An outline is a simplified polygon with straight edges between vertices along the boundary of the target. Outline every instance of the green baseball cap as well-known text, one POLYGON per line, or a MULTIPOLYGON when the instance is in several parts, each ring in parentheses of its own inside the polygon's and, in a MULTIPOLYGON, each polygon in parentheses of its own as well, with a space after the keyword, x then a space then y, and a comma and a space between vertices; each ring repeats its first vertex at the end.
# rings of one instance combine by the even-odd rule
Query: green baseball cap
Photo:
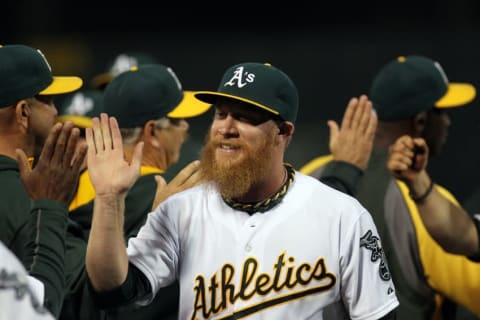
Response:
POLYGON ((103 92, 98 90, 82 90, 71 94, 65 95, 66 96, 55 104, 58 110, 57 121, 62 122, 71 121, 75 126, 82 128, 88 128, 93 126, 92 118, 99 116, 102 111, 103 96, 103 92))
POLYGON ((200 100, 212 104, 216 103, 218 97, 227 97, 242 101, 263 109, 288 121, 294 123, 297 117, 298 105, 298 92, 293 82, 285 73, 269 64, 247 62, 235 65, 231 67, 226 71, 218 88, 217 92, 205 91, 200 91, 195 93, 195 97, 200 100))
POLYGON ((370 89, 369 96, 377 113, 379 119, 383 121, 392 121, 406 119, 411 117, 423 111, 429 110, 433 108, 450 108, 462 106, 472 101, 476 95, 476 89, 472 84, 466 83, 457 83, 449 82, 447 77, 441 66, 438 62, 422 56, 414 55, 408 56, 401 56, 384 66, 375 76, 370 89))
POLYGON ((78 89, 82 86, 83 82, 81 78, 73 76, 52 76, 51 68, 45 57, 41 51, 25 45, 6 45, 0 47, 0 108, 9 106, 22 99, 33 97, 38 94, 43 95, 53 95, 66 93, 74 91, 78 89))
POLYGON ((179 80, 171 68, 158 64, 147 64, 134 67, 128 71, 122 73, 113 79, 107 86, 104 92, 103 107, 103 111, 109 115, 117 118, 120 128, 133 128, 143 126, 147 121, 159 119, 166 116, 173 118, 188 118, 200 115, 207 111, 212 105, 203 103, 194 98, 194 92, 190 91, 183 91, 179 80))
POLYGON ((129 70, 134 67, 145 64, 157 64, 158 62, 156 58, 150 54, 146 52, 125 52, 117 55, 108 65, 107 71, 99 74, 94 77, 91 81, 93 88, 100 89, 104 89, 107 84, 113 80, 113 78, 124 72, 129 70))

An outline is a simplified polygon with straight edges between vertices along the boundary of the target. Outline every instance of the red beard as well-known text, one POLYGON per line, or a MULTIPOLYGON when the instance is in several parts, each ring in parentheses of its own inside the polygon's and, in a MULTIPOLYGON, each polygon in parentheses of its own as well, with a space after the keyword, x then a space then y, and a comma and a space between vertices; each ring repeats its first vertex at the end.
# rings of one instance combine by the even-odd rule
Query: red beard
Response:
POLYGON ((271 160, 274 153, 275 145, 274 141, 275 137, 275 132, 273 132, 262 139, 255 149, 241 142, 237 141, 233 142, 228 139, 219 139, 211 138, 210 133, 207 137, 207 142, 203 148, 201 154, 201 169, 206 180, 215 182, 218 187, 221 194, 225 197, 233 199, 241 198, 244 195, 254 186, 265 178, 271 166, 271 160), (217 150, 222 143, 228 144, 236 148, 238 155, 230 158, 217 155, 217 150))

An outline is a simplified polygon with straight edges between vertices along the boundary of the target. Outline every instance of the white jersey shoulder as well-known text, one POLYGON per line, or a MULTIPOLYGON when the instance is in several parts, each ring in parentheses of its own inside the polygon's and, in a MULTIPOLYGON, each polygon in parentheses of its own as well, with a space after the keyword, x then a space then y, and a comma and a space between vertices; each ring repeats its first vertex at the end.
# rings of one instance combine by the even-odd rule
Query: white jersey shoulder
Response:
POLYGON ((0 241, 0 319, 13 319, 20 320, 43 319, 55 319, 43 306, 43 284, 37 280, 29 276, 23 266, 13 253, 0 241))
POLYGON ((245 317, 249 319, 375 319, 383 316, 399 305, 376 228, 370 215, 356 199, 333 189, 313 178, 297 172, 294 181, 280 204, 266 212, 250 215, 227 206, 212 184, 203 184, 175 195, 160 205, 155 212, 151 213, 137 237, 129 240, 128 251, 130 260, 147 276, 155 293, 162 287, 180 278, 180 319, 232 319, 236 317, 245 317))

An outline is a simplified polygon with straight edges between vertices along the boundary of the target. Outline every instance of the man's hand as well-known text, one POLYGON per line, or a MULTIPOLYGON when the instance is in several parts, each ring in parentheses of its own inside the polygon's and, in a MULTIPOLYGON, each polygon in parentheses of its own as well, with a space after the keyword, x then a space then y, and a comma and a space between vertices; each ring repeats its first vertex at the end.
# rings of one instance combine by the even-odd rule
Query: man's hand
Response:
POLYGON ((78 145, 80 132, 78 128, 75 128, 71 122, 66 122, 65 124, 57 123, 53 126, 48 136, 37 163, 32 170, 29 164, 26 155, 23 150, 17 149, 16 154, 21 178, 31 199, 51 199, 68 204, 73 195, 77 185, 82 163, 85 157, 87 148, 83 145, 78 145))
POLYGON ((155 176, 157 183, 157 189, 154 201, 152 206, 152 210, 155 210, 158 205, 165 200, 170 196, 178 192, 185 190, 194 186, 202 182, 202 177, 199 169, 200 167, 200 161, 196 160, 190 163, 186 166, 167 184, 163 177, 159 176, 155 176))
POLYGON ((429 151, 428 146, 423 138, 413 138, 407 135, 405 135, 398 138, 393 145, 389 146, 389 157, 387 161, 387 167, 395 177, 410 186, 418 180, 421 173, 426 170, 428 161, 429 151))
POLYGON ((142 158, 143 146, 143 142, 138 143, 135 147, 131 163, 126 162, 123 150, 122 139, 117 121, 114 117, 110 117, 106 114, 102 113, 99 118, 93 118, 93 128, 86 128, 86 138, 88 147, 87 158, 89 175, 96 192, 96 197, 109 196, 125 195, 140 175, 140 167, 142 158))
POLYGON ((363 94, 360 98, 351 98, 347 106, 340 128, 336 122, 332 120, 328 121, 328 125, 330 129, 330 135, 329 148, 335 160, 348 162, 356 166, 362 170, 366 169, 372 152, 374 136, 378 121, 376 113, 373 110, 371 101, 363 94))

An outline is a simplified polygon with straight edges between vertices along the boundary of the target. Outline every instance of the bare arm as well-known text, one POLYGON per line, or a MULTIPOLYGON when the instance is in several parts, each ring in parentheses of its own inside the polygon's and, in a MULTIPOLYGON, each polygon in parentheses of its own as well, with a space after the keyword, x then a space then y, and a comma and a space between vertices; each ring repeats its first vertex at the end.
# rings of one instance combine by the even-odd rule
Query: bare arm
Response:
POLYGON ((87 154, 89 173, 91 180, 96 192, 91 232, 89 238, 86 257, 86 269, 91 282, 94 288, 99 291, 109 290, 118 287, 125 281, 128 270, 128 259, 124 242, 123 229, 125 202, 125 198, 128 191, 140 175, 140 167, 142 155, 143 143, 139 143, 135 148, 131 164, 125 160, 120 132, 116 119, 102 113, 99 119, 93 118, 93 128, 85 130, 88 148, 87 154))
POLYGON ((428 192, 430 185, 432 182, 426 170, 428 159, 428 146, 422 138, 413 138, 409 136, 401 136, 389 150, 389 158, 386 165, 396 178, 406 183, 409 189, 413 199, 417 199, 416 203, 424 224, 427 229, 434 239, 447 251, 451 253, 472 256, 478 253, 479 244, 478 234, 475 226, 469 215, 460 207, 450 201, 446 198, 434 187, 428 192))

